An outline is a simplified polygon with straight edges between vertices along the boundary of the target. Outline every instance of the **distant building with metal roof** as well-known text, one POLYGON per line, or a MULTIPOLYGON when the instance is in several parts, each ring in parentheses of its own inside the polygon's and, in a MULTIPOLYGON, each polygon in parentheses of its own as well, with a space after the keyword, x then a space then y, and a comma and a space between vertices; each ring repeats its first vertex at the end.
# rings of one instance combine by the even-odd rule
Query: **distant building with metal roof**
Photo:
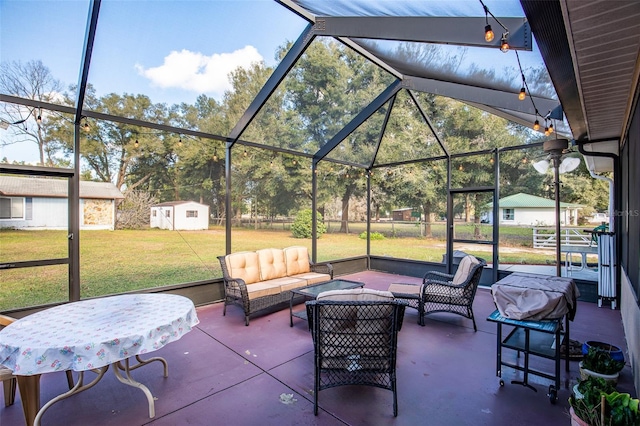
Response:
MULTIPOLYGON (((499 216, 501 225, 544 226, 555 226, 556 217, 555 212, 555 200, 524 193, 518 193, 499 199, 499 216)), ((578 213, 584 206, 580 204, 560 202, 560 221, 562 225, 568 225, 577 226, 578 213)), ((489 203, 484 206, 488 209, 482 216, 484 222, 491 223, 493 218, 491 211, 493 208, 493 203, 489 203)))

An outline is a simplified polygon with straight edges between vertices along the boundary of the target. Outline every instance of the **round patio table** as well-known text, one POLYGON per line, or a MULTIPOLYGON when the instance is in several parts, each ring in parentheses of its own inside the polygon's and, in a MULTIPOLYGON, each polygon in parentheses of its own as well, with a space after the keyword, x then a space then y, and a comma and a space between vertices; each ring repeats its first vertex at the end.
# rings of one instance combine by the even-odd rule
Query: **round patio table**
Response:
POLYGON ((96 385, 111 364, 118 381, 139 388, 144 392, 149 404, 149 417, 155 416, 153 396, 147 387, 131 378, 130 371, 155 360, 164 364, 164 376, 168 376, 167 361, 159 357, 142 360, 140 356, 157 350, 169 343, 179 339, 199 323, 193 302, 189 299, 181 296, 168 294, 131 294, 99 298, 65 304, 41 311, 16 321, 0 331, 0 364, 12 370, 18 381, 27 425, 38 424, 43 414, 53 403, 96 385), (79 371, 79 380, 71 390, 53 399, 40 408, 39 378, 41 374, 68 370, 79 371), (89 370, 99 374, 92 382, 85 385, 83 381, 83 372, 89 370), (138 364, 130 366, 129 359, 135 356, 138 364), (120 370, 125 372, 124 378, 120 370))

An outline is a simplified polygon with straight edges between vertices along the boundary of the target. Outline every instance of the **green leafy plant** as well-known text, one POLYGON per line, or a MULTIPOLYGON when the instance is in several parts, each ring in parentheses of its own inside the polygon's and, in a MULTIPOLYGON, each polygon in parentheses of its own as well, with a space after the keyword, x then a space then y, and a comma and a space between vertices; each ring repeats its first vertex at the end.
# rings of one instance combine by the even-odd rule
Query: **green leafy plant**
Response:
MULTIPOLYGON (((312 238, 312 209, 304 209, 297 214, 296 218, 291 226, 292 235, 296 238, 312 238)), ((319 238, 327 231, 321 214, 317 213, 316 227, 317 233, 317 238, 319 238)))
MULTIPOLYGON (((376 232, 374 232, 370 234, 370 240, 383 240, 386 238, 385 237, 382 233, 376 232)), ((362 232, 359 236, 360 239, 367 239, 367 232, 365 231, 366 232, 362 232)))
POLYGON ((584 357, 582 363, 582 368, 601 374, 614 374, 620 372, 624 367, 624 361, 614 360, 611 356, 610 352, 604 349, 598 347, 592 346, 584 357))
POLYGON ((569 398, 569 402, 575 414, 586 423, 593 426, 636 426, 640 424, 640 415, 638 411, 639 401, 633 398, 627 393, 621 393, 615 390, 612 384, 601 378, 590 376, 578 384, 578 390, 582 395, 581 399, 573 395, 569 398))

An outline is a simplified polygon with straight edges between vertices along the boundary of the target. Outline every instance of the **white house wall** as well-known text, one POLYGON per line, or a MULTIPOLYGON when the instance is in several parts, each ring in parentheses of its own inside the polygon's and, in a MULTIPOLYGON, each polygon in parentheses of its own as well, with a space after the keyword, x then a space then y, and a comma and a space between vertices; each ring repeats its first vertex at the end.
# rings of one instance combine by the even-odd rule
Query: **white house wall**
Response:
MULTIPOLYGON (((32 197, 31 219, 24 219, 0 220, 0 228, 7 228, 41 230, 68 230, 68 199, 64 198, 54 198, 32 197)), ((84 230, 114 230, 115 205, 113 200, 89 199, 82 199, 80 202, 80 227, 84 230)), ((26 215, 26 205, 23 209, 26 215)))
POLYGON ((175 229, 180 230, 204 230, 208 229, 208 222, 209 210, 208 206, 197 203, 186 203, 175 206, 175 229), (187 217, 187 211, 197 211, 197 217, 187 217))
MULTIPOLYGON (((504 215, 502 207, 500 210, 500 225, 547 226, 555 226, 555 209, 535 208, 514 208, 514 220, 503 220, 504 215)), ((561 209, 560 216, 561 225, 570 224, 577 225, 577 212, 573 208, 569 211, 566 209, 561 209), (570 222, 572 218, 574 222, 570 222)))

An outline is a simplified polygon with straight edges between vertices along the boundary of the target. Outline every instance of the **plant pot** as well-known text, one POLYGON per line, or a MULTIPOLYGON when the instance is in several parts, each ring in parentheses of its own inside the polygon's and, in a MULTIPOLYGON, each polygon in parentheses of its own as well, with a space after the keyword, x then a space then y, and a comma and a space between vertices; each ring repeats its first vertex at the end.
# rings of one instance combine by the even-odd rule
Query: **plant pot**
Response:
POLYGON ((596 347, 596 348, 608 351, 613 359, 615 360, 624 362, 624 354, 622 350, 618 347, 614 345, 607 343, 595 341, 585 341, 582 346, 582 351, 583 355, 587 354, 590 347, 596 347))
POLYGON ((584 396, 579 390, 579 383, 576 383, 573 387, 573 395, 576 400, 584 398, 584 396))
POLYGON ((611 374, 604 374, 596 372, 583 368, 583 363, 581 360, 579 364, 581 379, 586 380, 588 376, 600 377, 608 382, 613 383, 611 384, 616 385, 619 377, 619 372, 611 374))
POLYGON ((571 426, 590 426, 589 424, 578 417, 575 413, 572 406, 570 408, 571 426))

